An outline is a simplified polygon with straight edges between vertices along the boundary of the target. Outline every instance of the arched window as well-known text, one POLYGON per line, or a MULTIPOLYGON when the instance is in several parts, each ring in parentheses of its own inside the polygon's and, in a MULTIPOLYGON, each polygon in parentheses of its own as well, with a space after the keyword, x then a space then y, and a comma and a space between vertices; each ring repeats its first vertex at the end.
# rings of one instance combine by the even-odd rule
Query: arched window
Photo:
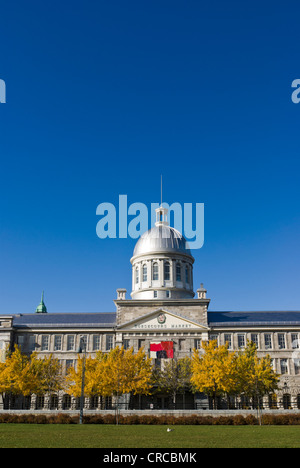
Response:
POLYGON ((147 265, 143 265, 143 282, 146 282, 147 280, 147 265))
POLYGON ((170 280, 170 264, 169 262, 165 262, 164 265, 164 280, 166 281, 170 280))
POLYGON ((180 263, 176 263, 176 281, 181 281, 181 265, 180 263))
POLYGON ((153 266, 152 280, 156 281, 157 279, 158 281, 158 263, 154 263, 153 266))
POLYGON ((135 272, 136 270, 136 284, 140 283, 139 282, 139 269, 137 266, 135 272))

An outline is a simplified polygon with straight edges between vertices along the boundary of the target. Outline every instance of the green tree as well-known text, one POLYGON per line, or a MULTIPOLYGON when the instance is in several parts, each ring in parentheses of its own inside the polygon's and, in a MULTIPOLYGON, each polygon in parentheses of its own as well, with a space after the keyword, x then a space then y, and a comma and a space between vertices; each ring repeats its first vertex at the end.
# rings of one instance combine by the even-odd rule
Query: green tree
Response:
POLYGON ((158 369, 154 369, 153 374, 154 385, 158 386, 157 387, 157 391, 161 391, 166 393, 172 396, 174 408, 176 407, 176 395, 180 393, 184 394, 185 390, 191 387, 191 360, 188 356, 184 358, 176 359, 170 359, 165 362, 162 370, 158 369))

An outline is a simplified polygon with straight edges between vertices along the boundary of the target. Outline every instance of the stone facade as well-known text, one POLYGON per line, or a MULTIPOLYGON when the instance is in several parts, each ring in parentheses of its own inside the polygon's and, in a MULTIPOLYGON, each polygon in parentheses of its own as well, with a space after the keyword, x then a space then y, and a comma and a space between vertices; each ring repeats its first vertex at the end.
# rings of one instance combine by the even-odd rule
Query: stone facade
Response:
MULTIPOLYGON (((220 345, 227 343, 231 351, 242 349, 249 340, 256 343, 259 357, 270 353, 274 368, 281 377, 280 389, 277 394, 276 408, 300 408, 300 312, 283 311, 279 312, 215 312, 209 310, 210 301, 202 284, 195 294, 193 290, 193 259, 184 239, 179 233, 168 227, 166 219, 166 210, 158 209, 158 220, 155 229, 155 237, 150 236, 151 232, 138 241, 131 261, 132 269, 132 299, 126 299, 126 289, 117 289, 116 312, 102 313, 48 313, 43 298, 34 314, 0 315, 0 360, 5 360, 5 348, 18 344, 24 353, 39 352, 42 357, 52 354, 61 361, 63 371, 66 372, 69 366, 76 366, 80 341, 84 339, 87 354, 94 357, 98 351, 108 352, 117 345, 127 348, 133 347, 135 352, 142 347, 152 358, 151 345, 163 342, 172 343, 172 359, 191 355, 194 348, 200 348, 201 342, 211 339, 216 339, 220 345), (170 239, 163 236, 170 231, 170 239)), ((45 395, 44 399, 33 396, 28 406, 38 409, 42 407, 48 409, 54 406, 60 409, 74 409, 79 402, 62 393, 58 395, 45 395)), ((166 394, 149 398, 141 397, 133 403, 136 407, 168 409, 169 400, 166 394)), ((183 408, 199 409, 208 405, 207 399, 200 396, 187 394, 178 396, 183 408)), ((112 407, 112 400, 97 397, 93 399, 86 399, 86 408, 103 409, 112 407)), ((154 357, 153 363, 163 365, 168 356, 154 357)), ((234 406, 240 408, 247 408, 247 401, 235 401, 234 406)), ((124 407, 133 404, 128 395, 123 398, 124 407)), ((269 408, 273 404, 265 396, 264 405, 269 408)))

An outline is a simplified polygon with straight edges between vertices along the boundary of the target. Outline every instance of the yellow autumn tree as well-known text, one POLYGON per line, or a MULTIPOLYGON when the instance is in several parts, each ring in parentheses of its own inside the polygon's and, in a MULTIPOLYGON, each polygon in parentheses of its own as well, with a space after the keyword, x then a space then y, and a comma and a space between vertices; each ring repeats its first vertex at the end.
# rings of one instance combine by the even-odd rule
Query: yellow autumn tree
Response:
POLYGON ((116 347, 106 356, 99 352, 96 357, 97 362, 94 377, 93 388, 99 388, 99 393, 105 396, 114 395, 119 395, 128 393, 139 394, 149 394, 152 386, 152 368, 151 359, 147 357, 142 347, 137 353, 134 353, 133 348, 126 350, 122 347, 116 347))
POLYGON ((108 353, 98 352, 95 358, 87 357, 89 358, 79 357, 76 368, 70 368, 66 378, 68 385, 68 392, 74 396, 81 396, 82 374, 82 366, 85 361, 84 382, 85 380, 84 391, 86 396, 100 395, 104 396, 119 395, 127 393, 132 393, 137 394, 141 393, 145 394, 149 393, 152 385, 152 372, 151 359, 147 358, 142 348, 135 354, 132 349, 126 350, 123 348, 116 347, 108 353))
POLYGON ((202 349, 199 351, 194 349, 192 359, 191 369, 192 369, 191 383, 196 391, 202 392, 210 396, 213 400, 215 410, 217 406, 216 402, 218 396, 225 394, 231 394, 235 387, 237 377, 236 375, 235 354, 229 351, 227 345, 217 346, 217 340, 213 340, 211 341, 202 343, 202 349))
POLYGON ((278 387, 279 377, 275 372, 272 365, 270 356, 268 355, 259 358, 257 355, 257 350, 256 345, 252 342, 247 342, 247 345, 245 349, 237 353, 236 365, 237 367, 237 375, 236 390, 239 394, 243 394, 259 403, 260 398, 265 395, 273 393, 278 387))
POLYGON ((13 352, 8 352, 6 358, 5 363, 2 364, 1 381, 1 393, 9 393, 17 395, 27 395, 31 393, 34 386, 33 380, 30 375, 30 361, 29 357, 24 354, 22 354, 20 349, 17 345, 13 352))
POLYGON ((96 368, 96 360, 91 357, 80 356, 79 354, 76 367, 70 367, 66 376, 66 380, 67 392, 71 395, 77 397, 81 396, 82 383, 83 365, 85 366, 84 379, 84 392, 85 396, 92 396, 98 393, 98 389, 93 387, 95 370, 96 368))
POLYGON ((52 355, 46 358, 40 358, 37 352, 32 353, 30 356, 23 354, 17 345, 14 350, 7 353, 5 362, 0 364, 0 392, 3 396, 9 394, 16 395, 29 396, 35 393, 41 395, 46 393, 57 392, 62 389, 64 385, 64 381, 58 359, 52 357, 52 355))
POLYGON ((42 358, 41 359, 37 353, 31 355, 30 366, 30 371, 33 376, 35 376, 36 388, 34 393, 41 395, 45 393, 51 394, 52 393, 56 393, 61 390, 65 387, 65 381, 64 377, 62 373, 61 365, 58 359, 51 354, 42 358))

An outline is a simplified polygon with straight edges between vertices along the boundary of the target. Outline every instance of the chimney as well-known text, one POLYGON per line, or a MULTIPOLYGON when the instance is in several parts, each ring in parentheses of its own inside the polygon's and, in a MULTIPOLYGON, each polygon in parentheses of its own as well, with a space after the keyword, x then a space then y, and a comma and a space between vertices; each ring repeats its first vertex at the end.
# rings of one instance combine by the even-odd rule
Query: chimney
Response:
POLYGON ((127 290, 125 289, 117 289, 117 300, 125 300, 126 298, 126 294, 127 290))

